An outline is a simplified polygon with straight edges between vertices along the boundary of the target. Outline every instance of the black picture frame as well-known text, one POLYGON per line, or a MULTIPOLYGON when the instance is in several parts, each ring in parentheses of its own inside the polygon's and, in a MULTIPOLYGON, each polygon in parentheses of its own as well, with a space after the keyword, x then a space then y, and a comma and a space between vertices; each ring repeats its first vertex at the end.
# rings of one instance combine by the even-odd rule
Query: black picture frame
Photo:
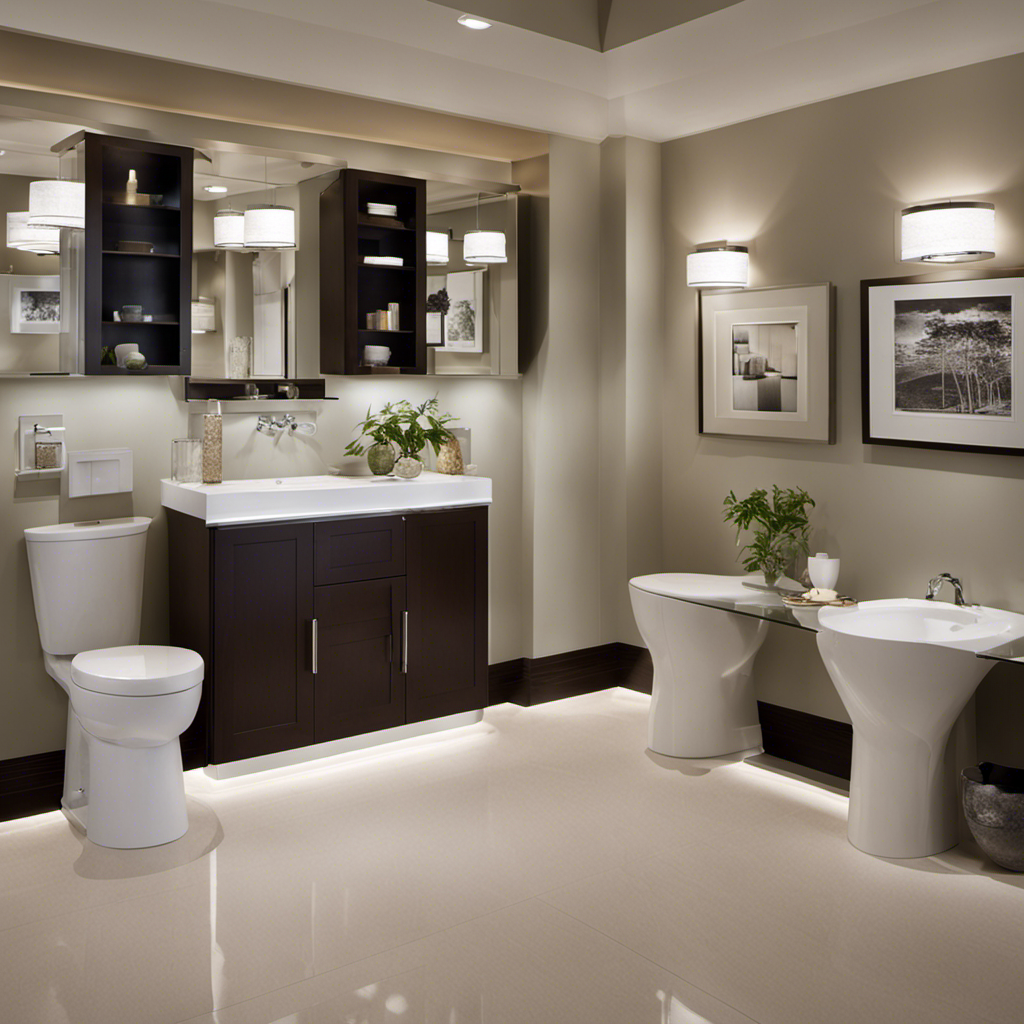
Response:
MULTIPOLYGON (((1024 456, 1024 428, 1021 430, 1021 445, 987 444, 886 436, 873 432, 872 421, 872 381, 873 377, 872 350, 874 340, 871 335, 871 303, 872 289, 930 284, 954 284, 972 281, 1004 281, 1008 279, 1024 279, 1024 268, 979 269, 970 271, 960 270, 885 278, 866 279, 861 281, 861 393, 862 439, 864 444, 973 453, 1024 456)), ((1024 326, 1024 307, 1014 313, 1019 315, 1024 326)), ((1024 346, 1024 327, 1022 327, 1021 338, 1017 345, 1024 346)), ((1013 401, 1017 399, 1015 381, 1012 386, 1013 401)), ((1019 387, 1024 394, 1024 374, 1019 387)))

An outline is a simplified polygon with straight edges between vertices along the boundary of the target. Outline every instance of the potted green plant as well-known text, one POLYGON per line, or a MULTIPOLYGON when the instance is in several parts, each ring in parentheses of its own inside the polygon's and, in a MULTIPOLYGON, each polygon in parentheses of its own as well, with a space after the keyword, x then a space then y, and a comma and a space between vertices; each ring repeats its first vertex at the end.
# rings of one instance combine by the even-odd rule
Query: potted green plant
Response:
POLYGON ((393 469, 396 475, 406 478, 418 477, 423 467, 421 453, 428 443, 437 453, 450 435, 446 425, 458 418, 449 413, 441 413, 437 396, 415 406, 405 400, 394 403, 387 403, 377 412, 372 414, 369 408, 365 419, 357 425, 358 437, 347 445, 344 453, 349 456, 367 455, 368 464, 374 475, 387 475, 393 469), (363 444, 365 438, 373 442, 369 445, 363 444))
POLYGON ((724 500, 724 520, 736 524, 738 546, 742 531, 753 528, 753 539, 740 549, 744 568, 749 572, 763 572, 767 586, 774 586, 795 556, 809 551, 808 536, 810 528, 807 509, 816 505, 814 501, 803 488, 783 489, 773 484, 771 498, 765 489, 754 490, 746 499, 738 499, 732 490, 724 500))

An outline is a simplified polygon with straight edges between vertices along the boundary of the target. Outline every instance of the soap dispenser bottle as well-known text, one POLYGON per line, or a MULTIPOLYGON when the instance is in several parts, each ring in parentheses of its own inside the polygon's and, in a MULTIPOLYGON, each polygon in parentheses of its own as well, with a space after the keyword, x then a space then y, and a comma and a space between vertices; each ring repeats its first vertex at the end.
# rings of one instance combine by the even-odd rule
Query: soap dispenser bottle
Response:
POLYGON ((208 410, 203 419, 202 460, 202 479, 204 484, 222 483, 222 451, 223 447, 222 432, 222 419, 220 403, 213 400, 209 405, 208 410))
POLYGON ((128 179, 126 185, 126 205, 137 205, 138 201, 137 196, 138 184, 135 170, 130 168, 128 179))

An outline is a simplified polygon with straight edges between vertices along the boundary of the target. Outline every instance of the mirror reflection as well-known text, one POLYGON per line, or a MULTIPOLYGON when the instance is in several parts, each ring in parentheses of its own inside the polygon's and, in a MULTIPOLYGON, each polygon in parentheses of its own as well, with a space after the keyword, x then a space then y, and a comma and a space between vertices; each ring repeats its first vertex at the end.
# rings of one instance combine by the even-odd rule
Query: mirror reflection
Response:
POLYGON ((29 186, 32 181, 57 176, 59 160, 49 151, 52 145, 75 130, 74 126, 0 116, 0 222, 6 232, 6 249, 0 261, 0 372, 17 374, 56 373, 61 370, 60 341, 62 307, 60 277, 60 229, 33 229, 27 223, 29 204, 29 186))
MULTIPOLYGON (((338 178, 345 162, 279 153, 238 152, 236 147, 211 143, 195 149, 191 324, 192 336, 191 377, 217 379, 312 378, 320 376, 320 193, 338 178), (255 207, 282 207, 294 212, 294 247, 256 249, 243 243, 230 249, 216 244, 216 233, 226 224, 243 222, 245 210, 255 207)), ((517 197, 503 184, 427 179, 426 199, 428 240, 426 325, 428 374, 514 374, 518 372, 517 197), (505 244, 503 253, 483 252, 483 263, 466 251, 467 233, 479 245, 505 244)), ((76 175, 73 157, 66 157, 62 169, 52 148, 81 129, 79 125, 0 116, 0 204, 7 233, 0 285, 0 374, 64 374, 80 372, 76 319, 79 266, 67 231, 50 230, 44 239, 26 225, 30 182, 76 175), (66 252, 60 255, 62 233, 66 252)))

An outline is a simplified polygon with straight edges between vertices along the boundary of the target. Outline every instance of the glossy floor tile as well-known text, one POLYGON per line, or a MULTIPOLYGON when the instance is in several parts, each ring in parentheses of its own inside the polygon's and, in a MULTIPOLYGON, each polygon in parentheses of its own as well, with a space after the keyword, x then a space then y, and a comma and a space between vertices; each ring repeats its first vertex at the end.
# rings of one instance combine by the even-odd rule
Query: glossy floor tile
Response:
POLYGON ((488 710, 483 723, 453 733, 342 758, 328 765, 223 782, 188 773, 190 833, 177 843, 147 851, 106 851, 85 841, 57 814, 0 824, 0 1019, 5 1024, 308 1024, 422 1024, 728 1024, 751 1020, 765 1024, 1020 1023, 1024 1001, 1024 880, 987 864, 971 846, 919 862, 882 861, 860 854, 845 841, 846 797, 732 758, 693 762, 661 758, 644 750, 648 697, 613 690, 528 709, 506 705, 488 710))

